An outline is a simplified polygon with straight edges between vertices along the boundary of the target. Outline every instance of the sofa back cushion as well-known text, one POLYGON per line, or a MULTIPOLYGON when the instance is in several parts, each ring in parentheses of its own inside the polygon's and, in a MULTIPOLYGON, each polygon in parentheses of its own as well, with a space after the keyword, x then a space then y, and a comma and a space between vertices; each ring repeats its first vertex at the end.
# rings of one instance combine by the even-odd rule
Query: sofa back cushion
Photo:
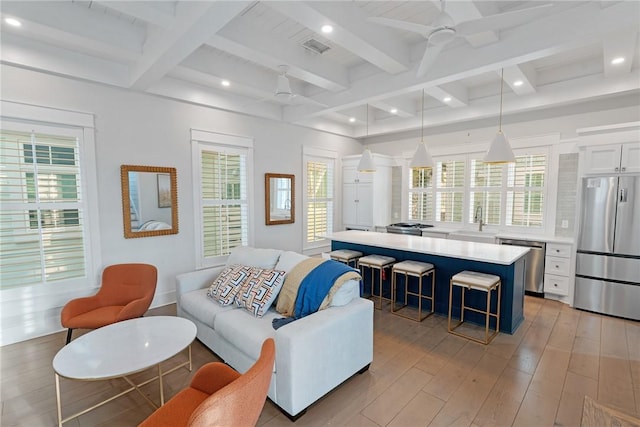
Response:
POLYGON ((284 281, 284 271, 251 267, 249 276, 245 280, 235 297, 235 302, 238 307, 244 308, 257 317, 262 317, 271 306, 281 289, 284 281))
POLYGON ((276 270, 280 270, 285 272, 285 276, 297 265, 304 260, 310 258, 307 256, 296 252, 290 251, 282 252, 277 263, 275 267, 276 270))
POLYGON ((232 304, 238 292, 251 273, 251 267, 240 265, 231 265, 233 266, 226 267, 214 281, 209 288, 207 295, 219 303, 224 306, 232 304))
POLYGON ((243 246, 239 246, 232 250, 225 265, 230 266, 238 264, 247 266, 263 268, 264 269, 273 269, 278 261, 282 251, 274 249, 262 249, 243 246))

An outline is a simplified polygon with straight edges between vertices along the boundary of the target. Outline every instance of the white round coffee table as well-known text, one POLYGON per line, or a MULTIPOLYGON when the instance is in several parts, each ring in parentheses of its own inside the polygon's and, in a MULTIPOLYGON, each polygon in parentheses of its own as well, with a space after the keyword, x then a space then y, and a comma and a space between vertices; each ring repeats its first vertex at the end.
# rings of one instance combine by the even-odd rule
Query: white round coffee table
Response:
POLYGON ((134 390, 138 391, 153 407, 158 407, 140 391, 139 387, 158 379, 160 388, 160 405, 164 405, 163 376, 185 366, 191 371, 191 345, 196 335, 196 327, 192 322, 184 318, 169 316, 150 316, 120 322, 97 329, 79 337, 61 349, 52 360, 55 374, 59 426, 68 421, 134 390), (59 377, 75 380, 92 381, 122 378, 130 384, 130 388, 92 407, 64 419, 62 419, 59 377), (189 349, 189 360, 163 373, 160 364, 187 348, 189 349), (140 384, 134 384, 127 376, 150 368, 157 365, 158 375, 140 384))

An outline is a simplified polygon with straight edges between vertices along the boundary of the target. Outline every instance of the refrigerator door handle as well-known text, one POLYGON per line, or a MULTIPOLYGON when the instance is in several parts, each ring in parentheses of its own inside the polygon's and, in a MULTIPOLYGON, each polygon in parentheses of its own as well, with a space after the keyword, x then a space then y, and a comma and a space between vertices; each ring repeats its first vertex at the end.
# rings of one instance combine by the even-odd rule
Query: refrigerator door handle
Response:
POLYGON ((620 195, 619 202, 622 203, 626 203, 628 200, 628 193, 627 188, 623 188, 621 189, 620 190, 620 195))

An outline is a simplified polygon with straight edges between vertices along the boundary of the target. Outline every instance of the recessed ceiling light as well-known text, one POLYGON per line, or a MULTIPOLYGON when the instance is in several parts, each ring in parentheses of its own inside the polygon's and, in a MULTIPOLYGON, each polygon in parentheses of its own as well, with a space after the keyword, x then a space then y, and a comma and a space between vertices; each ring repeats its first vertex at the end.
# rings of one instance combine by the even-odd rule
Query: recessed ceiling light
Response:
POLYGON ((617 65, 622 64, 625 60, 625 58, 623 57, 617 57, 610 61, 612 65, 617 65))
POLYGON ((330 25, 326 24, 321 27, 321 31, 326 34, 331 33, 333 31, 333 27, 330 25))
POLYGON ((349 122, 354 123, 356 121, 355 117, 350 117, 349 120, 349 122))
POLYGON ((444 98, 443 97, 443 101, 448 103, 449 102, 453 99, 452 98, 448 96, 444 98))
POLYGON ((19 27, 22 25, 20 21, 14 18, 5 18, 5 22, 10 25, 15 27, 19 27))
POLYGON ((396 114, 398 112, 397 108, 392 108, 390 111, 391 114, 396 114))
POLYGON ((221 83, 222 86, 228 87, 230 86, 230 82, 227 80, 222 80, 221 83))
POLYGON ((513 84, 515 86, 522 86, 524 82, 521 80, 516 80, 518 81, 514 81, 513 84))

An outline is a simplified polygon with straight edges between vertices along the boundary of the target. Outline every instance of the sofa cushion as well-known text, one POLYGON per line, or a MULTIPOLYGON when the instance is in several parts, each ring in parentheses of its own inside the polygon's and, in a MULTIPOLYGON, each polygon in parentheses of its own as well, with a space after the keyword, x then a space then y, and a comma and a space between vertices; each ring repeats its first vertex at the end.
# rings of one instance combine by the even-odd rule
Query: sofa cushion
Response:
POLYGON ((332 289, 328 297, 329 301, 329 306, 335 307, 347 305, 352 299, 360 297, 360 281, 352 279, 347 281, 341 286, 337 289, 333 295, 331 295, 332 289))
POLYGON ((236 295, 235 301, 237 306, 244 308, 256 317, 262 317, 271 306, 281 289, 284 279, 284 271, 282 271, 252 267, 248 278, 244 282, 236 295))
POLYGON ((278 261, 280 255, 282 251, 274 249, 264 249, 242 246, 233 248, 227 260, 226 265, 231 266, 237 264, 262 268, 267 269, 273 269, 278 261))
POLYGON ((278 262, 275 267, 276 270, 281 270, 285 272, 285 276, 298 264, 304 260, 309 258, 308 256, 291 251, 284 251, 280 256, 278 262))
POLYGON ((216 332, 247 356, 256 361, 259 357, 262 344, 266 338, 275 338, 275 331, 272 326, 272 320, 281 316, 272 309, 268 310, 262 318, 255 317, 245 310, 236 310, 238 309, 220 313, 214 320, 214 328, 216 332))
POLYGON ((204 288, 189 292, 188 292, 180 296, 180 307, 186 312, 195 318, 208 326, 213 327, 215 318, 219 314, 236 308, 232 305, 226 306, 222 306, 216 302, 209 298, 207 298, 208 288, 204 288))
POLYGON ((232 265, 232 266, 225 268, 215 280, 209 288, 207 295, 220 304, 224 306, 229 305, 233 303, 236 295, 245 281, 248 280, 251 273, 251 267, 243 265, 232 265))

